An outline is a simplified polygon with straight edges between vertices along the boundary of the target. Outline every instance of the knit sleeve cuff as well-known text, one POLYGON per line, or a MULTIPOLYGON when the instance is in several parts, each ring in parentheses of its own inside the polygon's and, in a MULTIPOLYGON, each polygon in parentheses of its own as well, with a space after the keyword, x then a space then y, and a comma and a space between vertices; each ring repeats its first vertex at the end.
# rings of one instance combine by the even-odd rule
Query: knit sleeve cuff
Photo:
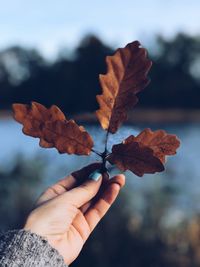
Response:
POLYGON ((5 267, 31 267, 33 266, 42 267, 46 266, 51 267, 68 267, 64 262, 64 260, 57 250, 51 247, 47 240, 35 234, 28 231, 22 230, 12 230, 0 235, 0 266, 5 267))

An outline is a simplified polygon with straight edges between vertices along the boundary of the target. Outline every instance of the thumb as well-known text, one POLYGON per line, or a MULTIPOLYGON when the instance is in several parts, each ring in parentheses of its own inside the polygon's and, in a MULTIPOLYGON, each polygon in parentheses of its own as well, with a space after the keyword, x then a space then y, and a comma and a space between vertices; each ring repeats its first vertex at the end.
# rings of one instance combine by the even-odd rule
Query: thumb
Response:
POLYGON ((86 203, 92 199, 97 193, 98 192, 102 182, 102 174, 98 171, 100 170, 97 170, 93 172, 93 173, 89 175, 88 180, 83 183, 79 186, 65 193, 65 201, 74 205, 78 208, 79 208, 86 203))

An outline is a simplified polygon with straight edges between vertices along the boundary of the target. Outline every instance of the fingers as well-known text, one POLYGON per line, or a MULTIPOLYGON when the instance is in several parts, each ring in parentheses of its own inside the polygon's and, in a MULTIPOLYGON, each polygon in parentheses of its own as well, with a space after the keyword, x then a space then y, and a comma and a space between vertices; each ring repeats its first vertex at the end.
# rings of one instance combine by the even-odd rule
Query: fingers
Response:
POLYGON ((72 188, 76 185, 76 180, 72 175, 68 175, 70 176, 67 176, 50 187, 41 195, 37 202, 37 205, 39 205, 60 195, 64 193, 72 188))
POLYGON ((89 176, 91 173, 100 168, 102 163, 100 163, 96 162, 96 163, 91 164, 77 171, 76 171, 71 174, 76 180, 78 184, 80 184, 84 182, 89 176))
POLYGON ((107 211, 116 198, 121 187, 124 186, 125 181, 125 177, 123 175, 119 175, 109 180, 109 181, 104 190, 100 195, 98 201, 94 204, 92 204, 94 200, 92 200, 88 202, 80 208, 81 211, 77 214, 73 222, 73 225, 77 231, 78 231, 84 242, 86 241, 92 231, 103 216, 107 211))
POLYGON ((108 185, 111 184, 115 183, 119 185, 121 189, 125 184, 125 176, 122 174, 118 174, 120 175, 117 175, 113 177, 108 181, 108 185))
MULTIPOLYGON (((101 197, 102 193, 101 191, 105 191, 104 190, 102 186, 100 190, 98 193, 95 197, 95 198, 86 203, 81 207, 80 208, 80 209, 83 214, 87 212, 86 211, 95 203, 93 202, 96 202, 100 195, 101 197)), ((108 180, 106 184, 104 184, 104 186, 108 187, 110 183, 115 183, 119 184, 119 185, 121 189, 124 185, 125 181, 125 179, 122 179, 120 175, 113 177, 112 179, 108 180)))
POLYGON ((93 163, 79 170, 72 173, 70 174, 72 175, 67 176, 61 180, 52 187, 58 194, 61 194, 73 188, 82 181, 84 181, 88 178, 90 174, 101 166, 101 163, 93 163))
POLYGON ((85 219, 84 215, 81 211, 79 212, 78 212, 72 223, 73 226, 78 232, 84 242, 86 241, 90 234, 91 233, 90 228, 86 220, 85 219))
POLYGON ((57 194, 61 194, 71 189, 77 185, 81 180, 86 180, 90 174, 90 173, 94 171, 100 167, 100 163, 93 163, 77 171, 72 173, 72 174, 67 176, 59 181, 54 185, 51 187, 57 194))
POLYGON ((81 205, 80 210, 83 214, 89 209, 93 202, 91 199, 90 201, 86 203, 82 206, 81 205))
POLYGON ((67 191, 74 187, 76 184, 76 179, 71 175, 69 175, 64 178, 60 180, 55 184, 48 189, 50 189, 56 194, 54 195, 58 195, 62 194, 67 191))
POLYGON ((89 226, 91 231, 95 228, 98 223, 103 217, 109 209, 115 200, 121 188, 124 186, 125 182, 125 176, 123 175, 118 175, 110 179, 106 187, 99 197, 99 198, 96 203, 87 210, 85 214, 85 218, 89 226))
POLYGON ((78 208, 79 208, 91 200, 97 193, 98 192, 102 182, 102 176, 99 172, 98 174, 98 181, 97 179, 97 175, 95 176, 96 180, 89 179, 85 182, 79 186, 67 192, 63 195, 65 199, 68 203, 70 203, 78 208))
POLYGON ((37 205, 39 205, 43 203, 56 197, 57 196, 62 194, 78 185, 80 183, 88 178, 89 174, 95 170, 100 167, 101 163, 93 163, 77 171, 72 173, 72 174, 67 176, 60 180, 55 184, 50 187, 41 195, 36 204, 37 205))

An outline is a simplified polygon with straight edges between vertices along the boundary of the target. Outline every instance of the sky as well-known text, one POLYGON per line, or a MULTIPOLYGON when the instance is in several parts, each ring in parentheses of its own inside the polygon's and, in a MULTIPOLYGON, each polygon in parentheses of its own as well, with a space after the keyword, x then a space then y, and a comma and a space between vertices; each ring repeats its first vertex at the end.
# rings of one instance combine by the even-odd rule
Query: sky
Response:
POLYGON ((75 48, 86 34, 92 33, 96 34, 106 42, 114 47, 121 47, 132 40, 139 39, 144 44, 148 42, 157 34, 161 34, 169 38, 173 37, 176 33, 182 31, 192 35, 200 33, 200 0, 141 0, 137 1, 131 0, 103 0, 99 1, 91 0, 56 0, 34 0, 30 1, 24 0, 0 0, 0 49, 16 44, 38 49, 48 58, 52 58, 56 56, 59 50, 65 47, 75 48))

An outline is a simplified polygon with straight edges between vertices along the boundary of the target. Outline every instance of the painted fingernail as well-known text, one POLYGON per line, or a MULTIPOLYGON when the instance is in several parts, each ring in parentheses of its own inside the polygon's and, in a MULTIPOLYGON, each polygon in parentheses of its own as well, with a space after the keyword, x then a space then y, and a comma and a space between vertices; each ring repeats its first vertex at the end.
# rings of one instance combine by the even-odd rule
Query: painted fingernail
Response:
POLYGON ((102 174, 97 170, 93 172, 89 175, 89 179, 96 181, 98 181, 102 175, 102 174))

